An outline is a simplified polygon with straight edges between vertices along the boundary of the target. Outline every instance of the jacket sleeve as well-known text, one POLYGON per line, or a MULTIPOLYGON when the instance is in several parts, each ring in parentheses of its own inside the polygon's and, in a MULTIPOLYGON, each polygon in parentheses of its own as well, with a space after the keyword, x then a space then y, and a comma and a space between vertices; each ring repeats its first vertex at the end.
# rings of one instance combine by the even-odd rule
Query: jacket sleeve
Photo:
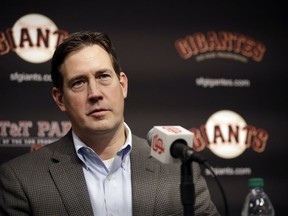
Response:
POLYGON ((32 214, 29 210, 29 203, 25 195, 25 192, 23 191, 20 183, 12 169, 8 164, 3 164, 0 168, 0 215, 6 216, 10 215, 25 216, 32 215, 32 214))

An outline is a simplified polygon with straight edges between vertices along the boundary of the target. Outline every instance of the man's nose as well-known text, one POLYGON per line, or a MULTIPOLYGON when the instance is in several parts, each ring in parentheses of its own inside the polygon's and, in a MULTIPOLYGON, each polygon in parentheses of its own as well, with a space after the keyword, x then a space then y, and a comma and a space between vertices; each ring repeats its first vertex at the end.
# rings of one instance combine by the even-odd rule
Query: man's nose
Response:
POLYGON ((88 89, 88 99, 97 99, 103 96, 102 94, 101 87, 96 81, 91 81, 93 82, 89 82, 88 89))

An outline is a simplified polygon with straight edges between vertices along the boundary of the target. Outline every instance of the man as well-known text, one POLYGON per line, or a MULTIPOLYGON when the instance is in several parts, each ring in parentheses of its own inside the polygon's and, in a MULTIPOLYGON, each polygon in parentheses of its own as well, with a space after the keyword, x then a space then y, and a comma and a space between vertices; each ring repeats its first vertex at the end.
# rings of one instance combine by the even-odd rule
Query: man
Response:
MULTIPOLYGON (((184 215, 180 191, 180 164, 165 165, 150 157, 150 149, 145 139, 140 138, 132 134, 130 129, 124 120, 124 103, 128 90, 128 78, 121 68, 113 46, 108 36, 104 33, 86 31, 73 34, 57 47, 51 62, 51 73, 53 84, 52 95, 60 110, 66 113, 70 120, 72 127, 68 134, 59 140, 36 151, 21 156, 3 164, 0 169, 0 215, 35 215, 40 216, 47 215, 56 216, 70 215, 81 216, 86 215, 149 216, 184 215)), ((200 174, 200 169, 198 165, 193 163, 193 172, 195 188, 195 215, 220 215, 211 200, 205 180, 200 174)))

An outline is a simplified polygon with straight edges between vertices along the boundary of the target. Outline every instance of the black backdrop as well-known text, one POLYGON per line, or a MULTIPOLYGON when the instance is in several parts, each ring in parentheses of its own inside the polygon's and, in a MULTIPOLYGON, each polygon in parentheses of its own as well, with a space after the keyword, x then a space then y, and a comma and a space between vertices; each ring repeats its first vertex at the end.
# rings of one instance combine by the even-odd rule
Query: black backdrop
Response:
MULTIPOLYGON (((107 31, 113 40, 123 68, 129 78, 129 91, 126 103, 125 119, 135 134, 144 137, 153 125, 180 125, 188 129, 195 128, 199 130, 216 111, 230 110, 240 115, 248 125, 265 130, 269 135, 264 151, 258 153, 249 147, 241 154, 233 158, 222 158, 210 151, 209 145, 200 152, 218 172, 218 177, 225 190, 231 216, 240 215, 243 201, 247 192, 247 180, 251 177, 263 177, 265 181, 265 189, 273 202, 277 215, 285 215, 287 184, 287 173, 284 165, 288 161, 286 136, 288 127, 287 122, 287 48, 287 16, 284 12, 284 6, 275 1, 255 3, 240 1, 217 2, 213 1, 141 1, 84 1, 73 3, 73 1, 10 1, 1 4, 0 21, 0 83, 1 100, 0 113, 0 163, 32 150, 36 144, 45 144, 60 137, 65 132, 63 124, 68 120, 58 109, 52 100, 50 92, 51 82, 28 79, 27 74, 49 75, 50 60, 36 64, 24 60, 12 49, 5 53, 5 39, 17 20, 28 14, 34 13, 46 16, 54 22, 58 28, 69 33, 81 30, 107 31), (257 61, 250 57, 230 50, 211 50, 193 55, 187 59, 181 58, 175 46, 176 41, 200 33, 207 37, 208 32, 225 32, 245 36, 245 38, 265 46, 265 51, 261 60, 257 61), (243 80, 250 85, 226 85, 218 80, 243 80), (46 131, 43 136, 39 131, 45 122, 49 124, 51 135, 46 131), (21 82, 15 78, 16 74, 26 75, 26 80, 21 82), (207 81, 210 85, 214 82, 214 87, 205 87, 201 79, 207 81), (22 121, 26 121, 26 128, 22 126, 22 121), (53 127, 61 129, 53 133, 53 127)), ((219 189, 213 177, 203 168, 203 174, 207 180, 213 200, 222 214, 224 214, 224 203, 219 189)), ((256 45, 250 42, 250 46, 256 45)))

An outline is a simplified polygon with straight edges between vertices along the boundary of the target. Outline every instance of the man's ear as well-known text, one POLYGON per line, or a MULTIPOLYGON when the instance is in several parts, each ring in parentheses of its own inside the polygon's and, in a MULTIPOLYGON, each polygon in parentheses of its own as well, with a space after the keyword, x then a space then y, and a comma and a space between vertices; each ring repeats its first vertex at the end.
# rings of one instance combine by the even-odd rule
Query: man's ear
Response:
POLYGON ((54 100, 60 109, 60 110, 64 112, 66 111, 65 104, 63 102, 63 92, 57 88, 55 87, 53 87, 52 90, 52 96, 54 100))
POLYGON ((120 79, 120 84, 122 88, 122 93, 124 98, 126 98, 128 93, 128 78, 124 72, 122 72, 120 73, 120 77, 119 81, 120 79))

